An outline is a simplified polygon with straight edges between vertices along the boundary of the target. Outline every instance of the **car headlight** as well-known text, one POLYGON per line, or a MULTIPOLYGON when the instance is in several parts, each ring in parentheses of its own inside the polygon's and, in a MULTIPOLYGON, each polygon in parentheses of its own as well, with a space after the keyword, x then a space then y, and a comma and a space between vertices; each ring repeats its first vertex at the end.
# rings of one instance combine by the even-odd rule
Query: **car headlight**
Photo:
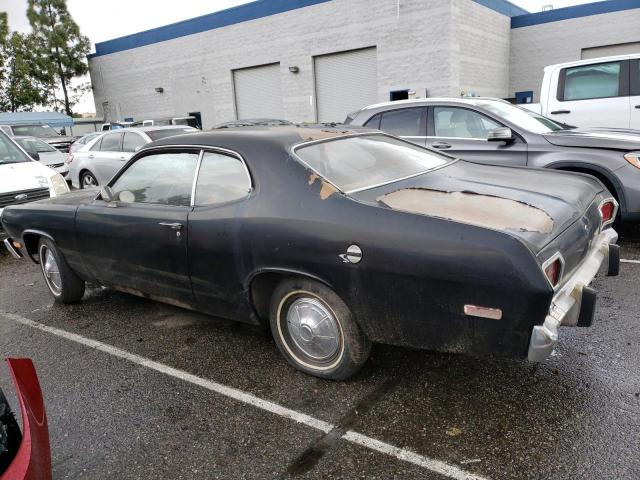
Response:
POLYGON ((625 154, 624 156, 625 160, 635 167, 640 169, 640 152, 636 151, 634 152, 630 152, 625 154))
POLYGON ((50 180, 51 187, 52 192, 51 196, 57 196, 69 192, 69 188, 63 176, 59 174, 56 174, 52 176, 51 175, 50 180))

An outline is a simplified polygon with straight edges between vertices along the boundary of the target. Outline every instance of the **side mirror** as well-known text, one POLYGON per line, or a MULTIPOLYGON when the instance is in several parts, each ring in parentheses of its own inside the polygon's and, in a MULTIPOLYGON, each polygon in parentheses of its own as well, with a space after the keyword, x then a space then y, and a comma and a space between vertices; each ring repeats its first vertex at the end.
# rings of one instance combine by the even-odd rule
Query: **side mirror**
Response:
POLYGON ((100 196, 102 200, 109 203, 113 201, 114 199, 113 192, 111 188, 112 187, 106 186, 100 190, 100 196))
POLYGON ((27 152, 32 159, 36 161, 39 161, 40 159, 39 153, 35 151, 27 151, 27 152))
POLYGON ((497 128, 492 130, 488 132, 487 139, 489 141, 499 141, 510 142, 514 140, 513 132, 510 128, 506 127, 497 128))

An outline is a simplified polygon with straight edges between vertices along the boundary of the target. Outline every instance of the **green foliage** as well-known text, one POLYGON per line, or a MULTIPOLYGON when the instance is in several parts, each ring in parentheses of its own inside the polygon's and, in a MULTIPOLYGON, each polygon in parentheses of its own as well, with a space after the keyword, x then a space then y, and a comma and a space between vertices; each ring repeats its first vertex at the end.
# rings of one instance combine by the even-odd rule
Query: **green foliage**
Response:
POLYGON ((49 95, 49 90, 51 83, 50 78, 43 74, 41 70, 41 63, 38 56, 33 53, 37 48, 36 39, 31 35, 14 32, 0 45, 0 55, 4 60, 3 73, 0 77, 0 108, 4 110, 18 111, 31 110, 36 106, 48 103, 49 95))
POLYGON ((44 79, 50 79, 61 87, 64 98, 63 103, 65 112, 71 116, 74 102, 73 89, 70 88, 70 82, 72 78, 86 74, 88 70, 86 56, 91 48, 88 38, 82 35, 78 26, 68 12, 66 0, 28 0, 27 16, 32 28, 32 34, 39 54, 41 71, 44 79))

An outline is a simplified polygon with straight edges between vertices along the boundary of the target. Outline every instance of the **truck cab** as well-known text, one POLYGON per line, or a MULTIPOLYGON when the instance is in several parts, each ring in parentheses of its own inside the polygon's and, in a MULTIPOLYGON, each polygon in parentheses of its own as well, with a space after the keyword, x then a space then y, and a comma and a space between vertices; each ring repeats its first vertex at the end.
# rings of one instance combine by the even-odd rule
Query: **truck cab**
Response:
POLYGON ((527 104, 521 105, 560 122, 581 127, 602 127, 632 129, 640 130, 640 54, 607 57, 564 63, 545 67, 539 104, 527 104))

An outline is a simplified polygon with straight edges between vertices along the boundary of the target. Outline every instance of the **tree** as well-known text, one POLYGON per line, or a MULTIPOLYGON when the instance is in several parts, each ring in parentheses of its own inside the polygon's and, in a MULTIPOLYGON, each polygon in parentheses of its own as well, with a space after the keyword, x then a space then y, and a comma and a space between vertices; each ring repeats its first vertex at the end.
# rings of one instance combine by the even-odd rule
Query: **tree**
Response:
POLYGON ((43 66, 49 77, 54 78, 59 82, 64 97, 63 102, 66 114, 72 116, 73 99, 69 97, 70 81, 75 77, 88 73, 88 67, 85 59, 90 49, 89 39, 81 34, 78 26, 72 18, 66 6, 66 0, 28 0, 27 16, 32 28, 32 33, 42 52, 47 52, 42 58, 46 62, 43 66))
POLYGON ((48 86, 51 82, 50 78, 41 70, 42 66, 38 56, 33 53, 37 48, 35 38, 31 35, 14 32, 0 46, 0 56, 3 60, 3 73, 0 77, 0 108, 13 111, 30 110, 38 105, 43 105, 49 102, 48 86))
POLYGON ((2 87, 6 78, 7 78, 6 71, 6 65, 7 61, 6 54, 6 48, 8 41, 9 28, 8 27, 8 16, 7 12, 0 12, 0 110, 5 110, 2 100, 2 87))

